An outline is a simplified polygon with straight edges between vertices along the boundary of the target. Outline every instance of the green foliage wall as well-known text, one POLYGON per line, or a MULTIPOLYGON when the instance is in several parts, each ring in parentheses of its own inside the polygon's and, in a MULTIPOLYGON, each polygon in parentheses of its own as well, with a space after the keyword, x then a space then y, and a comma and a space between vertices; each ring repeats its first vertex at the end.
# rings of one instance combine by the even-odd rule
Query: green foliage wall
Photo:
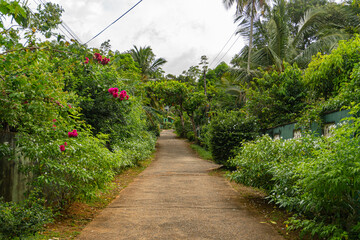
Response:
POLYGON ((259 127, 257 121, 253 118, 248 118, 241 112, 236 111, 227 112, 219 113, 212 118, 209 128, 210 139, 209 140, 210 147, 214 160, 220 164, 227 165, 227 160, 235 154, 233 150, 239 147, 241 147, 244 141, 249 141, 253 139, 258 135, 259 127))
POLYGON ((356 35, 354 38, 348 41, 340 41, 339 46, 328 55, 317 54, 309 65, 305 72, 305 82, 310 89, 308 90, 314 91, 314 98, 323 98, 326 100, 338 94, 341 87, 342 86, 350 81, 350 77, 354 68, 358 64, 360 57, 358 50, 360 46, 360 36, 356 35))
POLYGON ((294 121, 299 114, 303 109, 305 105, 306 94, 302 71, 296 66, 292 66, 285 64, 283 72, 273 71, 264 72, 262 78, 258 78, 253 81, 251 86, 247 91, 247 101, 245 107, 246 111, 252 116, 257 117, 263 129, 269 128, 277 125, 294 121))
MULTIPOLYGON (((358 149, 360 142, 358 134, 360 119, 352 117, 348 119, 348 123, 343 123, 334 131, 333 136, 326 138, 307 135, 299 139, 273 141, 269 136, 263 136, 255 141, 246 143, 231 162, 238 170, 232 173, 232 179, 247 185, 265 189, 269 194, 268 199, 282 207, 298 213, 289 220, 290 229, 300 228, 304 234, 309 232, 312 236, 324 239, 357 239, 360 235, 360 204, 359 200, 360 194, 360 158, 358 149)), ((359 108, 355 107, 353 113, 357 112, 359 108)))

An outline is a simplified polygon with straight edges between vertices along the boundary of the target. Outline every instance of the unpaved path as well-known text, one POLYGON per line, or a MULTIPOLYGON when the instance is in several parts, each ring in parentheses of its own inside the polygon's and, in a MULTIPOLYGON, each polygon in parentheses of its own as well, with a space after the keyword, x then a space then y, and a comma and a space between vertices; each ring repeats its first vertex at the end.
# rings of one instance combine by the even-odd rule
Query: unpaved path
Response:
POLYGON ((83 240, 100 240, 131 239, 137 240, 142 239, 164 240, 181 239, 197 239, 262 240, 283 239, 274 229, 263 223, 240 204, 239 197, 236 191, 221 177, 208 175, 209 170, 219 167, 216 164, 197 158, 189 147, 183 140, 177 139, 171 131, 163 131, 158 141, 159 147, 155 160, 135 181, 122 191, 118 197, 84 229, 78 239, 83 240))

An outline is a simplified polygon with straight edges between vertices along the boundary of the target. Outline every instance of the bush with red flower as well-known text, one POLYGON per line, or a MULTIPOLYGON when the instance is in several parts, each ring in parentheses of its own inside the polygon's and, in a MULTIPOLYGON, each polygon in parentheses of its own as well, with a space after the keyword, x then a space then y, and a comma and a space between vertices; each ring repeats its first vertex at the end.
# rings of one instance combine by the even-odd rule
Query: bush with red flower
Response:
POLYGON ((101 55, 100 53, 94 53, 93 58, 94 60, 103 65, 107 65, 110 61, 110 59, 102 56, 101 55))
POLYGON ((129 96, 128 96, 126 91, 124 90, 121 91, 119 95, 118 91, 119 92, 118 88, 109 88, 108 91, 114 98, 119 98, 120 101, 127 100, 129 99, 129 96))

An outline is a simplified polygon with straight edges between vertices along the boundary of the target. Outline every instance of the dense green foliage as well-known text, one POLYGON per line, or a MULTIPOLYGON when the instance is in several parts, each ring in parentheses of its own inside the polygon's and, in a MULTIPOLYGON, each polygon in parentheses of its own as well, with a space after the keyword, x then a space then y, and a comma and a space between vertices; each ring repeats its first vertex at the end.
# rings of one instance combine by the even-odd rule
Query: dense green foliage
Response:
POLYGON ((359 195, 360 191, 360 168, 358 147, 360 143, 357 133, 359 130, 360 122, 358 118, 352 118, 334 131, 333 136, 328 138, 316 137, 309 135, 300 139, 283 141, 283 140, 274 141, 266 135, 253 142, 246 143, 235 158, 231 162, 237 166, 237 171, 233 172, 232 179, 250 186, 260 187, 267 190, 269 194, 269 199, 280 206, 296 212, 300 215, 296 215, 290 220, 291 228, 302 228, 304 233, 308 233, 327 239, 342 239, 346 236, 350 239, 357 239, 360 235, 359 227, 360 215, 359 195))
POLYGON ((228 158, 235 156, 233 150, 242 146, 243 141, 248 141, 253 139, 257 136, 259 128, 257 122, 252 118, 248 118, 241 112, 232 111, 230 112, 219 113, 212 118, 209 128, 210 133, 210 137, 209 141, 210 147, 214 160, 219 163, 226 165, 228 158))
MULTIPOLYGON (((35 14, 25 15, 27 9, 14 2, 0 1, 1 16, 13 16, 18 23, 23 23, 23 17, 27 17, 22 27, 6 29, 1 24, 0 56, 0 130, 4 132, 16 132, 16 147, 23 157, 29 160, 27 164, 23 165, 21 170, 30 177, 29 184, 31 189, 37 189, 40 193, 34 198, 30 198, 23 203, 0 203, 0 221, 2 238, 10 239, 32 235, 40 230, 52 217, 52 212, 47 208, 51 206, 54 212, 68 207, 76 200, 90 200, 99 189, 104 189, 113 178, 125 168, 133 166, 151 155, 155 146, 155 129, 144 109, 141 88, 136 87, 141 81, 141 72, 132 57, 128 54, 113 53, 108 47, 109 43, 104 43, 101 50, 88 48, 75 42, 67 42, 51 31, 60 23, 61 10, 59 6, 50 3, 39 8, 35 14), (44 41, 36 38, 38 33, 44 34, 49 40, 44 41)), ((0 156, 12 157, 13 151, 9 151, 7 145, 1 143, 0 156)))
POLYGON ((249 114, 258 118, 263 128, 266 128, 293 121, 303 109, 305 105, 306 94, 302 71, 297 67, 286 64, 283 72, 272 71, 264 72, 262 78, 255 78, 251 86, 247 91, 247 101, 245 107, 244 107, 249 114))
POLYGON ((33 235, 42 229, 43 225, 52 221, 52 212, 48 209, 44 208, 44 201, 35 197, 33 194, 32 197, 28 199, 24 202, 20 204, 12 202, 5 202, 0 199, 0 239, 8 240, 15 239, 21 239, 21 238, 33 235))

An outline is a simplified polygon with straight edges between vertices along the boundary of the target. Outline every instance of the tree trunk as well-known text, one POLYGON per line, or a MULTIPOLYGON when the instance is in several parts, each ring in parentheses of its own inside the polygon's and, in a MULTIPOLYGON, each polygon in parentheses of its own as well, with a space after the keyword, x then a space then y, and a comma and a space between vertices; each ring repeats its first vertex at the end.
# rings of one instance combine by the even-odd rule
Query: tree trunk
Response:
POLYGON ((192 124, 193 130, 195 141, 196 144, 198 144, 198 139, 197 135, 196 126, 193 115, 191 115, 190 118, 192 124))
POLYGON ((206 83, 206 70, 204 70, 204 95, 207 96, 206 83))
POLYGON ((184 137, 183 134, 184 136, 183 132, 184 134, 185 126, 184 122, 183 111, 182 104, 180 104, 180 107, 179 112, 182 128, 181 137, 184 137))
POLYGON ((249 48, 248 55, 247 72, 248 76, 250 72, 250 67, 251 53, 252 49, 253 33, 254 18, 255 10, 255 5, 253 4, 252 3, 251 18, 250 32, 249 39, 249 48))

